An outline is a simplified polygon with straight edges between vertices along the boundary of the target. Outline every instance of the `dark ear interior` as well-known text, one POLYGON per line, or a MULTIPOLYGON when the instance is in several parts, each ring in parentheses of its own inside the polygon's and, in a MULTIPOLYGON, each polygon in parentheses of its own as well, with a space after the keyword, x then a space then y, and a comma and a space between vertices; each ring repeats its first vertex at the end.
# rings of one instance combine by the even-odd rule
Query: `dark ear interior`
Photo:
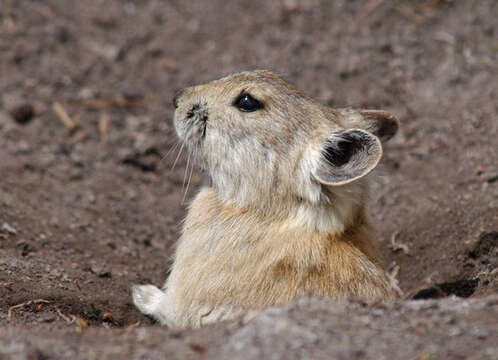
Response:
POLYGON ((331 134, 324 142, 321 151, 317 167, 313 174, 316 179, 320 182, 327 185, 341 185, 346 184, 362 177, 369 173, 376 166, 382 155, 382 148, 379 139, 374 135, 366 131, 357 129, 352 129, 331 134))
POLYGON ((360 113, 364 118, 367 122, 367 130, 377 136, 383 142, 388 140, 395 135, 397 131, 399 126, 399 122, 397 118, 392 114, 386 111, 378 110, 361 110, 360 113))
POLYGON ((322 154, 329 163, 334 166, 337 167, 343 166, 349 162, 355 153, 362 151, 363 144, 359 141, 356 141, 351 134, 344 134, 344 136, 340 138, 334 143, 326 143, 323 150, 322 149, 322 154))

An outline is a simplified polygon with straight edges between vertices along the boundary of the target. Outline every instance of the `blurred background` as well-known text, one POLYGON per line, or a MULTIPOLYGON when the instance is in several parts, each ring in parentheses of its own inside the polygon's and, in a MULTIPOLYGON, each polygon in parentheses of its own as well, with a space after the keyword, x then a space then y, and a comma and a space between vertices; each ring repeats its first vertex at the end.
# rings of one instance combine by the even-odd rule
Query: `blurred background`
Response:
MULTIPOLYGON (((55 299, 62 312, 76 314, 91 324, 100 324, 104 313, 111 312, 115 327, 146 320, 131 307, 128 288, 131 283, 163 283, 188 200, 204 179, 195 171, 184 202, 186 157, 181 154, 175 169, 171 169, 178 152, 170 150, 177 142, 172 125, 172 98, 177 90, 242 70, 267 69, 277 72, 306 94, 329 106, 383 109, 396 114, 402 123, 398 134, 386 147, 383 168, 372 195, 371 212, 379 234, 380 245, 387 269, 395 274, 408 298, 439 298, 454 294, 466 297, 495 293, 498 288, 496 277, 498 226, 498 61, 498 2, 491 0, 474 1, 414 0, 359 0, 349 1, 301 0, 264 1, 98 0, 76 1, 56 0, 0 0, 0 229, 0 304, 3 308, 34 298, 55 299)), ((22 327, 54 313, 20 311, 14 320, 22 327)), ((58 320, 42 326, 58 326, 58 320)), ((0 325, 8 319, 1 313, 0 325)))

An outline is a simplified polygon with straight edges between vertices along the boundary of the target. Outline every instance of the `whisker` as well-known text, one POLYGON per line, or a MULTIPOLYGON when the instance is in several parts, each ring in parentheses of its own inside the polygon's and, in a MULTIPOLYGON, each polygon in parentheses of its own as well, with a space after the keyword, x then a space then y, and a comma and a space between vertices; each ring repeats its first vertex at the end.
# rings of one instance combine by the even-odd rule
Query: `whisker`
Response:
POLYGON ((177 149, 180 144, 181 141, 179 140, 177 140, 175 145, 170 147, 170 148, 166 153, 165 155, 161 157, 160 162, 161 162, 165 159, 172 153, 177 149))
POLYGON ((182 192, 185 188, 185 186, 187 175, 190 162, 190 153, 188 153, 187 161, 184 174, 182 186, 182 192))
POLYGON ((188 180, 186 189, 182 200, 182 204, 186 203, 185 202, 186 197, 188 192, 191 180, 194 168, 194 164, 192 161, 192 163, 188 180))
POLYGON ((172 171, 176 165, 181 154, 183 150, 185 142, 182 142, 180 149, 174 162, 171 168, 172 171))

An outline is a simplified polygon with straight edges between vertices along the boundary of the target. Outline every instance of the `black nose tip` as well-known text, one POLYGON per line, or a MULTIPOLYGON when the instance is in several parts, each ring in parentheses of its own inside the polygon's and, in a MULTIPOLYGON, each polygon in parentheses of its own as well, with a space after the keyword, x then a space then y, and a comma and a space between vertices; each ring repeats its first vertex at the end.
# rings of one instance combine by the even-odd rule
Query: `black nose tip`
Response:
POLYGON ((181 96, 183 94, 184 90, 179 90, 181 91, 178 91, 175 95, 173 99, 173 104, 175 108, 175 110, 178 106, 178 100, 181 96))

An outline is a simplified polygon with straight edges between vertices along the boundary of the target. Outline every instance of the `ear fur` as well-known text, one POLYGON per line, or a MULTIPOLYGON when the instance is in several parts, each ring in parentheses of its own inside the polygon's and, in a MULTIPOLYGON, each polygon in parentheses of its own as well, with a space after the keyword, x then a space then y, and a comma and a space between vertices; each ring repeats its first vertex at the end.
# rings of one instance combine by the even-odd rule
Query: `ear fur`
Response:
POLYGON ((386 111, 380 110, 360 110, 359 112, 367 123, 366 126, 366 130, 377 136, 383 143, 388 140, 395 135, 397 131, 399 126, 399 122, 397 118, 392 114, 386 111))
POLYGON ((382 155, 382 146, 378 137, 366 131, 358 129, 351 129, 334 133, 327 137, 322 146, 317 166, 312 173, 315 179, 325 185, 329 185, 333 186, 344 185, 356 180, 366 175, 374 169, 378 163, 382 155))

